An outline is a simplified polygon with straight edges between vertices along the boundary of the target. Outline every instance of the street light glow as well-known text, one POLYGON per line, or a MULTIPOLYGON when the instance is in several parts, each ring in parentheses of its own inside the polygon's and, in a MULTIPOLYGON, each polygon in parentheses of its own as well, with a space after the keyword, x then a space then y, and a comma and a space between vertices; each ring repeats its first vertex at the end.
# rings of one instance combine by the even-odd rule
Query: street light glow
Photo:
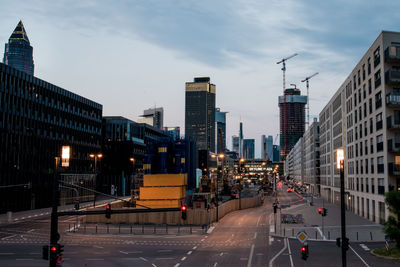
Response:
POLYGON ((340 169, 341 167, 341 161, 345 160, 344 159, 344 150, 342 149, 337 149, 336 154, 337 152, 337 169, 340 169))
POLYGON ((61 166, 64 167, 69 167, 70 153, 70 146, 62 146, 61 159, 61 166))

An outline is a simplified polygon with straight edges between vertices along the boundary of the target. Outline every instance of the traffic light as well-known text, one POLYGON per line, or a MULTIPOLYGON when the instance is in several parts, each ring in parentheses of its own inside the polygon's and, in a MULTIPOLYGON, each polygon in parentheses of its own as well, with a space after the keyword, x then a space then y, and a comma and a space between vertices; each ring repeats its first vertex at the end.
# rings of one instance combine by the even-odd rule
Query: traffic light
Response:
POLYGON ((275 203, 273 206, 274 214, 278 213, 277 212, 277 206, 275 203))
POLYGON ((181 206, 181 218, 184 220, 186 220, 187 216, 187 207, 188 206, 185 205, 181 206))
POLYGON ((325 208, 323 208, 322 212, 322 216, 327 216, 327 209, 325 208))
POLYGON ((64 254, 62 254, 64 250, 63 247, 64 249, 64 245, 58 244, 57 245, 58 249, 57 247, 57 252, 58 256, 62 256, 64 254))
POLYGON ((75 202, 74 206, 75 210, 79 210, 80 204, 79 206, 79 201, 75 201, 75 202))
POLYGON ((105 215, 107 219, 110 219, 111 217, 111 205, 109 204, 108 203, 105 207, 106 211, 106 215, 105 215))
POLYGON ((301 249, 301 255, 303 260, 307 260, 308 256, 308 244, 306 244, 302 246, 301 249))
POLYGON ((44 245, 43 247, 42 245, 42 259, 47 260, 49 259, 49 247, 48 245, 44 245))
POLYGON ((318 208, 318 213, 321 214, 322 214, 322 210, 324 210, 322 208, 318 208))
POLYGON ((56 260, 58 256, 58 252, 57 245, 51 245, 50 248, 50 259, 52 260, 56 260))

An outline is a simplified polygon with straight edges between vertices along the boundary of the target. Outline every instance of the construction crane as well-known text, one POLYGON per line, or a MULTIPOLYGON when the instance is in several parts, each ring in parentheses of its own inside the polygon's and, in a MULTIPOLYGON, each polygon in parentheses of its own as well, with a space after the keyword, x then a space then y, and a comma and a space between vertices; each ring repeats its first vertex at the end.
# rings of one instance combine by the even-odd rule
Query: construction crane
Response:
POLYGON ((286 61, 298 55, 297 53, 294 54, 281 60, 277 62, 277 64, 281 64, 282 63, 283 79, 283 101, 282 106, 283 104, 282 125, 282 141, 281 154, 282 156, 282 151, 285 156, 287 148, 286 131, 286 104, 285 85, 285 79, 286 65, 286 61))
POLYGON ((307 114, 307 119, 306 124, 308 128, 310 122, 309 111, 309 81, 310 79, 320 73, 317 72, 312 75, 308 77, 307 77, 303 80, 300 82, 306 82, 307 94, 307 104, 306 108, 307 114))

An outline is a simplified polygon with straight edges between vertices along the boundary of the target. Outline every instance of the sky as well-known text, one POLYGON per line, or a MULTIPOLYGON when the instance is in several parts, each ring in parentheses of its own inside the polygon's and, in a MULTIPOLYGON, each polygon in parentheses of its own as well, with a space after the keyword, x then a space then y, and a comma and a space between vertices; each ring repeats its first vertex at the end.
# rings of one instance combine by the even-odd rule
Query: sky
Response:
POLYGON ((144 110, 155 106, 164 108, 164 126, 180 126, 184 131, 185 84, 197 76, 209 76, 216 87, 216 102, 221 111, 227 111, 227 147, 231 150, 231 136, 238 134, 240 120, 244 125, 244 137, 256 139, 256 157, 260 156, 260 135, 271 135, 275 138, 279 132, 278 96, 283 93, 281 65, 275 64, 280 60, 295 53, 299 54, 286 62, 286 85, 294 84, 306 94, 306 85, 300 81, 318 71, 318 74, 310 80, 310 117, 316 117, 382 30, 400 31, 400 0, 354 0, 350 1, 340 0, 323 1, 317 0, 117 0, 110 1, 62 0, 0 0, 1 11, 0 22, 0 43, 4 46, 20 19, 22 20, 34 50, 35 76, 97 102, 103 105, 103 116, 123 116, 136 121, 144 110))

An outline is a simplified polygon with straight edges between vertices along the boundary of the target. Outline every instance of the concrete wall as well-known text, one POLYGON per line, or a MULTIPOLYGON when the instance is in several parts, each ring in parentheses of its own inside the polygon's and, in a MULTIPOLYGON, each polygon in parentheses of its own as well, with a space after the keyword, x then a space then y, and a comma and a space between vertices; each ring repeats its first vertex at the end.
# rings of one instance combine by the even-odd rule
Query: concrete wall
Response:
MULTIPOLYGON (((181 220, 181 211, 173 212, 136 213, 116 214, 112 214, 110 219, 107 219, 104 214, 96 215, 86 215, 83 222, 92 223, 100 223, 123 224, 165 224, 174 225, 183 224, 201 225, 210 223, 216 221, 216 209, 214 206, 209 212, 205 209, 187 209, 187 220, 181 220)), ((233 211, 241 209, 253 208, 262 205, 262 194, 251 198, 234 199, 224 203, 218 207, 218 216, 220 220, 222 218, 227 214, 233 211)), ((121 202, 111 203, 113 209, 122 209, 123 203, 121 202)), ((99 209, 104 209, 104 207, 100 207, 99 209)))

